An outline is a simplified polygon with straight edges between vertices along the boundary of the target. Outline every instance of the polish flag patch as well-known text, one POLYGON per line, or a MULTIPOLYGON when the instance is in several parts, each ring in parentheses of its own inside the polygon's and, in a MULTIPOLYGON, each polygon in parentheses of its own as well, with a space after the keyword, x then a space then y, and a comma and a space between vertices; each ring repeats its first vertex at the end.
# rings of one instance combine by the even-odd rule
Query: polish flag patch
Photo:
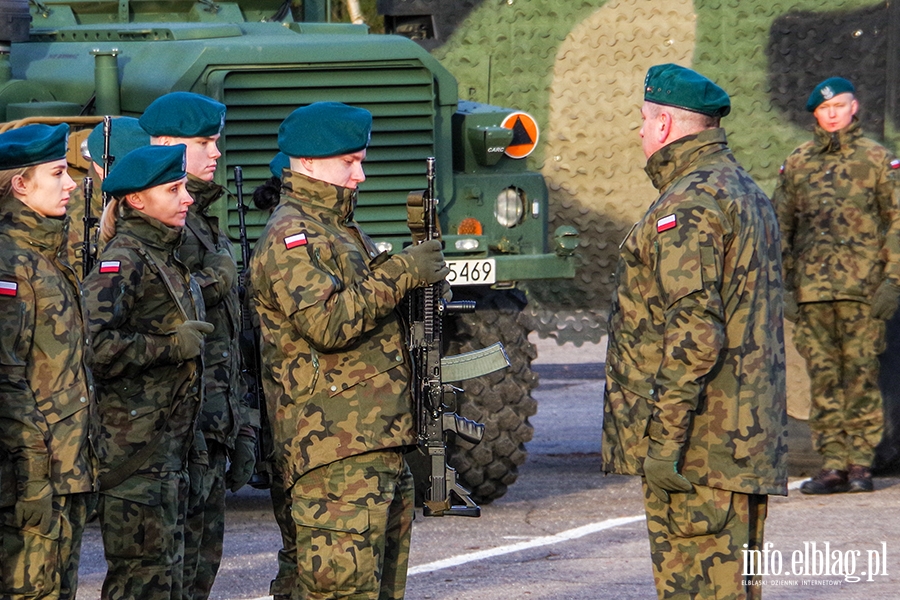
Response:
POLYGON ((284 243, 287 249, 291 249, 299 246, 303 246, 307 245, 307 238, 305 233, 298 233, 284 238, 284 243))
POLYGON ((656 225, 658 234, 659 233, 675 228, 677 224, 676 217, 675 213, 670 215, 663 217, 658 220, 656 225))
POLYGON ((16 282, 0 280, 0 296, 8 296, 13 297, 17 295, 17 288, 18 286, 16 282))
POLYGON ((900 168, 900 159, 893 159, 889 164, 892 169, 896 169, 900 168))
POLYGON ((102 261, 99 266, 99 273, 119 273, 121 265, 119 261, 102 261))

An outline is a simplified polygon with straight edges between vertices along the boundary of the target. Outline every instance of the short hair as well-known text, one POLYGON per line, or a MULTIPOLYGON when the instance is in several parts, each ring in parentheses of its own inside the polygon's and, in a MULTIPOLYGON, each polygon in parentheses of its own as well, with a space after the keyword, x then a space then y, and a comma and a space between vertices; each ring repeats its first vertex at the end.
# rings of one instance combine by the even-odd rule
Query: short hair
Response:
POLYGON ((664 110, 670 113, 681 129, 696 132, 708 129, 718 128, 720 125, 720 117, 715 117, 681 108, 650 102, 648 100, 648 110, 650 118, 655 118, 664 110))

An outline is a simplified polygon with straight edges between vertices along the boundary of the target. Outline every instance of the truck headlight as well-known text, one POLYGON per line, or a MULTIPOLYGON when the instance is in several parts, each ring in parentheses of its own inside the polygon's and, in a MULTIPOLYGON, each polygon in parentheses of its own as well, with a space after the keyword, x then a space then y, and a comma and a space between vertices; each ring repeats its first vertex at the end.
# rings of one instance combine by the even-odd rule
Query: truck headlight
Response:
POLYGON ((505 227, 510 228, 514 227, 520 223, 525 213, 526 200, 524 191, 515 187, 510 187, 501 191, 496 200, 494 213, 498 223, 505 227))

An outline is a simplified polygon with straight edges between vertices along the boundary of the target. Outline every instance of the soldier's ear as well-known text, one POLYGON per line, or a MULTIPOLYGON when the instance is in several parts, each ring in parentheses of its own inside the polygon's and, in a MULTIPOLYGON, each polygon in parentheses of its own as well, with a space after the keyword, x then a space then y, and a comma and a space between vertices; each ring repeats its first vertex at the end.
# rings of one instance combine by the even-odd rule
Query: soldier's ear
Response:
POLYGON ((126 202, 136 210, 143 211, 146 206, 146 204, 143 198, 140 193, 130 193, 132 194, 127 194, 124 198, 126 202))

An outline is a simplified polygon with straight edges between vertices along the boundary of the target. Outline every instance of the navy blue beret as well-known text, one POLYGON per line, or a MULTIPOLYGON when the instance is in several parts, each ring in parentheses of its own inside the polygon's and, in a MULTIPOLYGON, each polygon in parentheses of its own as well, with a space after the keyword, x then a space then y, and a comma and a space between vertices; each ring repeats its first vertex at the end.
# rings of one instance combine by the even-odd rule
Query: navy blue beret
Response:
POLYGON ((41 124, 34 124, 10 130, 0 135, 0 170, 8 170, 22 168, 55 161, 66 158, 69 128, 67 124, 52 126, 41 124))
POLYGON ((839 77, 832 77, 823 81, 816 86, 809 97, 806 106, 806 110, 813 113, 817 107, 824 102, 842 93, 855 93, 855 89, 852 83, 846 79, 839 77))
POLYGON ((372 126, 372 114, 367 110, 336 102, 318 102, 296 109, 280 125, 278 135, 278 145, 280 150, 290 157, 319 158, 343 155, 359 151, 367 147, 370 139, 372 126))
POLYGON ((182 144, 169 146, 157 145, 138 148, 115 161, 111 171, 102 183, 102 191, 118 197, 168 183, 186 177, 185 152, 186 146, 182 144))
POLYGON ((226 110, 225 105, 203 95, 187 92, 173 92, 158 98, 150 104, 139 120, 140 124, 148 134, 155 137, 168 136, 185 138, 200 137, 210 137, 220 134, 224 125, 226 110))
POLYGON ((644 89, 644 99, 649 102, 680 108, 714 117, 724 117, 730 113, 731 107, 729 96, 724 90, 709 79, 693 70, 674 64, 669 63, 651 67, 646 74, 644 89))
MULTIPOLYGON (((118 117, 111 120, 110 128, 110 153, 115 158, 121 158, 133 150, 151 144, 150 136, 140 125, 138 119, 131 117, 118 117)), ((103 123, 101 123, 92 130, 87 139, 88 152, 90 153, 91 160, 99 165, 103 166, 103 152, 104 146, 103 123)))

